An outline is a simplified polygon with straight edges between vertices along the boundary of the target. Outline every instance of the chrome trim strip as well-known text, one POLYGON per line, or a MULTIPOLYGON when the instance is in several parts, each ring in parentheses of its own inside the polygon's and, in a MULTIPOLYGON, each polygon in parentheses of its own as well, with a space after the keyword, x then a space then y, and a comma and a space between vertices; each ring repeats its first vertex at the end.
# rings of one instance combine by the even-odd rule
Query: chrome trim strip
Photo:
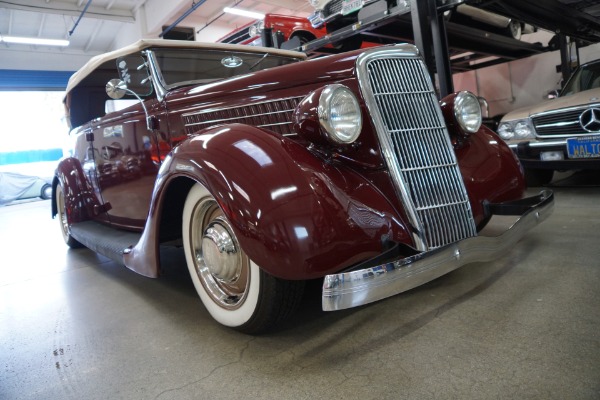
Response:
MULTIPOLYGON (((285 110, 271 112, 259 113, 255 114, 229 118, 224 118, 204 121, 191 123, 184 125, 187 127, 191 127, 195 126, 200 125, 214 124, 222 122, 228 122, 251 117, 259 117, 277 114, 293 112, 296 109, 287 109, 285 110)), ((286 124, 291 124, 294 122, 288 122, 280 123, 264 125, 258 125, 261 126, 281 125, 286 124)))
POLYGON ((546 111, 534 114, 533 114, 529 117, 531 118, 546 116, 556 114, 558 114, 575 111, 581 110, 583 111, 589 108, 598 107, 600 106, 600 103, 591 103, 583 105, 570 107, 566 108, 562 108, 554 110, 546 111))
MULTIPOLYGON (((534 148, 540 148, 552 146, 566 146, 566 140, 560 140, 558 141, 547 141, 531 142, 533 141, 528 142, 528 146, 534 148)), ((513 150, 516 150, 518 147, 519 143, 512 143, 507 145, 513 150)), ((524 142, 519 142, 522 143, 524 142)))
POLYGON ((229 107, 205 109, 191 112, 183 113, 181 117, 184 125, 189 134, 208 126, 224 123, 233 123, 238 122, 248 124, 262 128, 274 128, 275 132, 283 135, 287 135, 292 133, 293 120, 292 116, 297 106, 305 96, 290 97, 229 107))
POLYGON ((288 97, 260 102, 256 102, 242 105, 218 108, 205 109, 198 111, 187 112, 182 114, 182 118, 190 117, 198 115, 203 114, 214 112, 228 111, 245 107, 259 106, 271 103, 284 102, 284 101, 295 100, 301 101, 305 96, 294 96, 292 97, 288 97))
POLYGON ((539 196, 541 200, 539 204, 531 208, 517 219, 510 227, 497 236, 478 236, 465 239, 447 246, 370 268, 343 273, 327 275, 324 280, 322 295, 322 307, 324 311, 332 311, 350 308, 374 302, 406 291, 431 281, 460 267, 469 263, 490 261, 505 254, 531 229, 550 216, 554 206, 553 197, 551 191, 542 191, 539 196))

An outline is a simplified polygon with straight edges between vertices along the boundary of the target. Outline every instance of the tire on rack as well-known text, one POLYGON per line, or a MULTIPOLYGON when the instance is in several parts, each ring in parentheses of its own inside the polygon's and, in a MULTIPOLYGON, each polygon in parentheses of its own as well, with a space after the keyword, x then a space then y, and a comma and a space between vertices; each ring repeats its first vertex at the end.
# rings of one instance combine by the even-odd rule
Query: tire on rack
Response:
POLYGON ((84 246, 71 236, 69 223, 67 218, 66 207, 63 190, 60 184, 57 184, 56 189, 57 215, 62 235, 65 242, 70 248, 80 248, 84 246))
POLYGON ((300 31, 295 33, 290 36, 290 40, 295 37, 298 37, 299 40, 301 45, 304 45, 316 39, 314 35, 309 32, 300 31))
POLYGON ((511 19, 507 27, 502 30, 503 34, 507 36, 516 40, 520 40, 522 36, 522 24, 518 21, 511 19))
POLYGON ((187 265, 194 285, 198 294, 209 313, 219 323, 245 333, 257 334, 269 330, 290 316, 300 304, 304 286, 304 281, 288 281, 277 278, 264 271, 246 255, 241 247, 231 226, 215 199, 203 185, 195 184, 187 195, 183 212, 182 235, 187 265))

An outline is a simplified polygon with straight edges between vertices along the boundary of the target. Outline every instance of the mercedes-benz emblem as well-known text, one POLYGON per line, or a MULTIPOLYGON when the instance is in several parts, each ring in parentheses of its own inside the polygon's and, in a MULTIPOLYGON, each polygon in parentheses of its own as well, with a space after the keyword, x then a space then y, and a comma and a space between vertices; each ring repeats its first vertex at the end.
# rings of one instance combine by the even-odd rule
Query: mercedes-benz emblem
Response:
POLYGON ((585 131, 590 132, 600 132, 600 108, 589 108, 582 113, 579 118, 580 124, 585 131))

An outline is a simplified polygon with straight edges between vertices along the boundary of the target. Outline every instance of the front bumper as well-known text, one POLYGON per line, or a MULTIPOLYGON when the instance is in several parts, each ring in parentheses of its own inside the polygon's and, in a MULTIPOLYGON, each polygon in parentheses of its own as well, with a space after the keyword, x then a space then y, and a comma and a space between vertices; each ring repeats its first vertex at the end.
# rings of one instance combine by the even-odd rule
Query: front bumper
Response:
POLYGON ((511 215, 519 217, 512 225, 498 235, 485 236, 481 234, 434 250, 417 254, 409 257, 393 260, 374 266, 326 276, 323 283, 322 306, 324 311, 332 311, 350 308, 366 304, 392 296, 424 284, 469 263, 490 261, 504 254, 531 229, 544 220, 553 212, 554 198, 552 191, 544 190, 537 195, 516 201, 486 205, 492 215, 511 215))
POLYGON ((533 169, 573 170, 582 169, 600 169, 600 158, 579 158, 572 159, 568 158, 566 149, 567 143, 567 139, 557 139, 559 140, 531 141, 524 141, 516 143, 508 143, 508 145, 515 153, 524 168, 533 169), (540 159, 540 154, 543 152, 562 152, 564 159, 548 161, 540 159))

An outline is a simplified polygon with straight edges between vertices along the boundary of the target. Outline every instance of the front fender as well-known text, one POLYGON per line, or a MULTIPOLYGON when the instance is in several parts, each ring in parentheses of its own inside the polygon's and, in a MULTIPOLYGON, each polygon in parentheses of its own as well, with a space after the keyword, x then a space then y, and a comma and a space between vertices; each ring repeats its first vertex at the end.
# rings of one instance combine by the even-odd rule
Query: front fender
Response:
POLYGON ((381 252, 383 239, 391 239, 408 243, 413 243, 397 212, 380 191, 356 172, 342 166, 329 164, 297 143, 266 130, 241 124, 232 124, 210 129, 181 143, 166 160, 159 174, 159 183, 166 186, 174 179, 183 175, 200 182, 211 192, 232 224, 241 246, 251 259, 272 275, 286 279, 307 279, 321 277, 330 272, 337 271, 381 252))

